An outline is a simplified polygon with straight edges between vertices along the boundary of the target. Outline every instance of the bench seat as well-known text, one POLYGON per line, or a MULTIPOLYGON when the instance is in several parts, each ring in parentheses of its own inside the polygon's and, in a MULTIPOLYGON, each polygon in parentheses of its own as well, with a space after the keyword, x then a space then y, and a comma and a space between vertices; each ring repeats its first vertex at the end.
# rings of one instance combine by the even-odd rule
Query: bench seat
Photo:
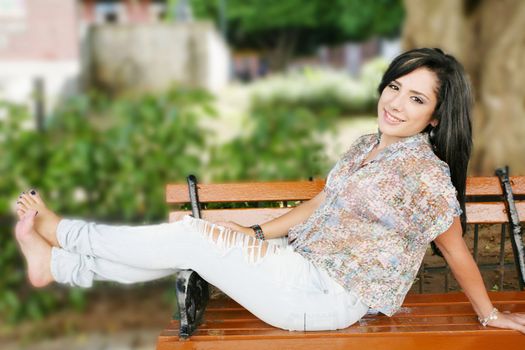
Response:
MULTIPOLYGON (((480 326, 469 302, 463 293, 448 293, 446 294, 409 294, 400 311, 392 317, 368 314, 357 323, 346 329, 335 331, 303 332, 290 332, 273 327, 261 321, 241 306, 230 299, 211 300, 206 312, 203 322, 188 341, 179 341, 178 321, 172 321, 159 337, 157 345, 157 350, 208 349, 248 349, 252 350, 263 349, 349 349, 426 349, 506 349, 525 349, 525 335, 514 331, 480 326)), ((525 312, 525 292, 490 292, 489 295, 494 304, 500 311, 525 312)))
MULTIPOLYGON (((345 329, 336 331, 300 332, 290 332, 270 326, 230 299, 220 299, 210 300, 201 324, 189 338, 179 337, 179 321, 172 320, 157 338, 157 350, 186 349, 247 349, 251 350, 264 349, 276 350, 281 349, 313 350, 322 349, 370 349, 374 350, 417 349, 425 350, 440 349, 458 349, 525 350, 525 335, 515 331, 480 326, 471 304, 463 293, 446 293, 442 294, 408 294, 401 309, 392 318, 379 314, 368 314, 355 324, 345 329)), ((203 208, 202 217, 210 221, 231 220, 246 226, 267 221, 279 216, 292 209, 287 203, 310 199, 323 189, 324 181, 299 181, 295 182, 271 182, 216 184, 198 184, 198 192, 201 203, 228 203, 282 201, 282 205, 276 207, 236 208, 225 209, 203 208)), ((467 222, 471 224, 509 224, 509 210, 503 201, 503 191, 497 177, 479 177, 467 179, 467 195, 469 199, 466 206, 467 222)), ((495 307, 504 312, 525 312, 525 291, 488 292, 495 307)), ((513 193, 517 196, 514 213, 517 223, 513 223, 515 228, 525 217, 525 176, 509 178, 513 193)), ((168 184, 166 190, 166 200, 168 204, 179 205, 191 202, 187 186, 182 184, 168 184)), ((521 235, 515 234, 514 240, 521 242, 514 254, 517 266, 523 260, 522 253, 521 235)), ((170 221, 178 220, 190 212, 179 207, 170 213, 170 221)), ((478 250, 474 246, 474 257, 478 250)))

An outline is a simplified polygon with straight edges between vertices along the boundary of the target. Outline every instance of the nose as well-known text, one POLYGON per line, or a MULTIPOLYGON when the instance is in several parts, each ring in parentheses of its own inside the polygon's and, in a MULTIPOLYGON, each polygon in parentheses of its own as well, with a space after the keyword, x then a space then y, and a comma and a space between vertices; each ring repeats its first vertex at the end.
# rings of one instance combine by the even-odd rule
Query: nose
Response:
POLYGON ((398 111, 398 112, 402 110, 402 98, 401 94, 397 94, 393 96, 392 97, 389 101, 388 106, 390 110, 394 111, 398 111))

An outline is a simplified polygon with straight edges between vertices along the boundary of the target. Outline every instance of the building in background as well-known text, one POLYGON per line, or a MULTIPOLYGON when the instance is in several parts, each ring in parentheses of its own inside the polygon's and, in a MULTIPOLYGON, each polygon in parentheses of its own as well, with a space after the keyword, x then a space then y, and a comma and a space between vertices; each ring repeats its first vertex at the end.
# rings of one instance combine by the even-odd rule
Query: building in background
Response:
POLYGON ((75 1, 71 0, 48 0, 44 1, 26 0, 0 0, 0 98, 18 102, 30 102, 36 94, 44 97, 39 100, 40 108, 49 110, 61 97, 76 93, 79 87, 80 63, 79 38, 79 30, 75 1))
POLYGON ((228 83, 230 67, 228 47, 211 23, 193 22, 188 1, 179 1, 172 16, 176 23, 166 21, 166 1, 138 0, 106 1, 96 0, 0 0, 0 99, 37 105, 37 110, 47 113, 62 99, 90 88, 106 88, 116 93, 131 86, 136 90, 148 90, 163 89, 174 83, 216 91, 228 83), (92 85, 101 82, 101 86, 92 85))
POLYGON ((150 91, 165 89, 174 84, 185 86, 203 88, 216 93, 228 83, 230 76, 230 53, 227 45, 212 23, 193 20, 190 0, 178 0, 171 9, 166 1, 136 0, 108 1, 83 0, 80 4, 81 31, 83 72, 83 80, 86 86, 97 87, 112 93, 127 91, 150 91))
POLYGON ((161 21, 166 17, 166 0, 111 0, 81 0, 79 3, 80 18, 83 23, 88 24, 122 23, 153 23, 161 21))

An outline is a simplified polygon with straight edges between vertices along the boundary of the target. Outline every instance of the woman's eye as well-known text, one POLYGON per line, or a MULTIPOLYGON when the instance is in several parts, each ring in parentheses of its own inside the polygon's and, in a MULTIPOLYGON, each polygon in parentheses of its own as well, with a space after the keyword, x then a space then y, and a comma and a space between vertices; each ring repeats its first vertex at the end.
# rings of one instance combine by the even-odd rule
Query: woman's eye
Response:
POLYGON ((388 87, 396 91, 400 90, 399 89, 399 87, 397 85, 393 84, 389 84, 388 87))
POLYGON ((423 100, 416 96, 414 96, 413 95, 412 100, 419 104, 423 104, 424 103, 423 100))

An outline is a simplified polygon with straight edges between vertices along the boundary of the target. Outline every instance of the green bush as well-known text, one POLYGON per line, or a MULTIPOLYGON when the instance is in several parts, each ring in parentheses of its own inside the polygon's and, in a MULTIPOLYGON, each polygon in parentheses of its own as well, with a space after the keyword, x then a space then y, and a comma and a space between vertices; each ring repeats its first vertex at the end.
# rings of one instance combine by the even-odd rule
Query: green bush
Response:
POLYGON ((293 180, 324 176, 330 165, 324 157, 324 148, 320 135, 334 130, 334 122, 339 114, 337 109, 326 106, 316 111, 303 107, 257 103, 249 113, 243 134, 225 144, 212 147, 208 141, 214 133, 204 127, 206 116, 213 116, 212 98, 204 92, 173 89, 165 93, 109 100, 103 95, 93 94, 76 97, 62 104, 48 120, 42 132, 30 127, 32 120, 26 107, 5 103, 0 104, 0 230, 0 318, 12 322, 28 318, 41 318, 51 311, 66 304, 81 309, 86 302, 80 289, 47 288, 40 292, 27 287, 23 262, 11 233, 14 221, 9 208, 21 190, 33 187, 39 190, 53 209, 64 215, 81 217, 107 222, 146 223, 166 220, 168 210, 164 198, 165 183, 183 182, 188 174, 192 173, 212 181, 267 180, 293 180))
POLYGON ((263 105, 286 106, 290 108, 306 108, 317 114, 324 109, 329 108, 336 110, 338 114, 342 116, 367 113, 375 111, 378 95, 376 90, 382 76, 388 65, 384 59, 378 58, 367 62, 364 66, 358 79, 350 77, 346 72, 327 69, 313 68, 306 68, 301 71, 296 71, 285 74, 272 76, 256 83, 253 88, 254 106, 263 105))
POLYGON ((334 131, 334 124, 337 114, 334 110, 326 109, 316 114, 305 108, 293 108, 285 106, 279 106, 259 104, 250 111, 250 117, 242 135, 221 146, 213 152, 210 169, 213 173, 215 179, 224 181, 245 180, 292 180, 305 179, 324 176, 329 167, 329 163, 325 157, 324 145, 321 141, 321 133, 334 131))
POLYGON ((31 119, 26 107, 1 102, 0 137, 0 222, 0 318, 13 322, 25 318, 39 318, 57 306, 63 298, 75 305, 83 306, 77 289, 64 296, 54 290, 36 291, 27 288, 23 263, 11 233, 14 222, 10 208, 21 190, 33 187, 42 192, 52 208, 63 214, 86 217, 106 221, 146 222, 166 220, 168 210, 164 200, 165 183, 184 180, 187 173, 200 173, 203 161, 201 154, 206 148, 206 140, 210 132, 199 125, 199 118, 214 113, 211 107, 212 98, 204 92, 173 89, 163 94, 121 98, 113 101, 96 94, 77 97, 65 103, 49 118, 43 131, 31 129, 31 119))
POLYGON ((40 134, 36 133, 29 128, 29 112, 24 106, 0 102, 0 193, 0 255, 0 318, 10 323, 27 317, 40 318, 56 304, 56 296, 50 293, 38 291, 29 291, 23 287, 25 283, 24 263, 20 256, 16 243, 12 235, 12 229, 14 221, 10 214, 10 205, 16 197, 15 188, 33 179, 19 179, 15 175, 26 172, 30 164, 38 164, 45 155, 45 147, 37 146, 44 141, 40 134), (34 146, 30 145, 34 141, 34 146))

